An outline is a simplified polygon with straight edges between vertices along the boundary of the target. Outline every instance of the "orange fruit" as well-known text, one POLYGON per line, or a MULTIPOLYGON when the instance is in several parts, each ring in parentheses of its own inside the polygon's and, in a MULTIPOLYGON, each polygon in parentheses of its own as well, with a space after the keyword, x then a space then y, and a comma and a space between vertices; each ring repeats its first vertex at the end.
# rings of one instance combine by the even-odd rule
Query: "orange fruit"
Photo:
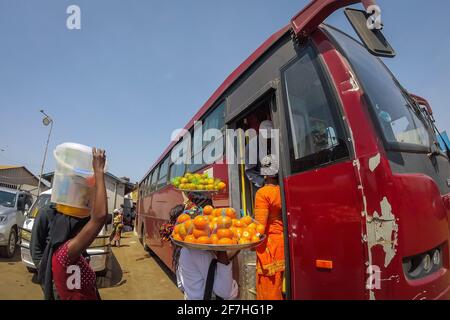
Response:
POLYGON ((237 238, 241 238, 243 231, 243 229, 241 228, 236 227, 234 231, 234 236, 237 238))
POLYGON ((173 235, 178 234, 179 234, 180 225, 175 225, 175 226, 172 233, 173 235))
POLYGON ((232 239, 228 238, 223 238, 219 239, 219 240, 217 244, 222 245, 229 245, 234 244, 234 241, 232 239))
MULTIPOLYGON (((182 238, 184 239, 185 236, 189 234, 188 233, 186 229, 185 224, 178 224, 180 225, 175 226, 179 228, 176 229, 178 235, 182 238)), ((174 227, 174 232, 175 230, 175 229, 174 227)))
POLYGON ((253 222, 249 224, 248 227, 249 228, 255 229, 256 232, 256 230, 257 224, 254 222, 253 222))
POLYGON ((208 218, 207 218, 204 216, 199 216, 195 217, 195 218, 193 222, 195 227, 195 228, 200 229, 204 229, 208 226, 209 222, 208 218))
POLYGON ((226 188, 226 184, 224 182, 220 182, 217 184, 218 190, 219 190, 221 191, 225 189, 226 188))
POLYGON ((254 236, 252 236, 251 241, 252 243, 257 242, 259 242, 261 239, 256 235, 254 236))
POLYGON ((216 235, 218 234, 214 234, 212 235, 211 235, 210 239, 212 244, 217 244, 219 240, 218 236, 216 235))
POLYGON ((233 232, 229 229, 218 229, 216 233, 219 239, 226 238, 232 238, 233 236, 233 232))
POLYGON ((196 243, 201 244, 211 244, 212 242, 210 238, 211 237, 205 236, 201 236, 203 237, 199 237, 196 241, 196 243))
POLYGON ((189 235, 185 237, 184 241, 188 243, 196 243, 196 239, 193 235, 189 235))
POLYGON ((179 241, 183 241, 183 240, 179 234, 173 234, 173 236, 172 236, 174 240, 179 241))
POLYGON ((238 244, 248 244, 252 242, 248 239, 246 238, 241 238, 238 242, 238 244))
POLYGON ((244 228, 244 231, 248 231, 246 232, 250 233, 250 235, 254 236, 256 233, 256 228, 250 227, 246 227, 248 228, 244 228))
POLYGON ((215 223, 211 222, 209 225, 210 231, 213 232, 217 229, 217 223, 215 223))
POLYGON ((225 211, 226 216, 232 219, 235 219, 236 217, 236 211, 232 208, 227 208, 225 211))
POLYGON ((226 229, 230 228, 232 224, 232 220, 228 217, 227 216, 223 217, 219 217, 217 224, 218 228, 222 229, 226 229))
POLYGON ((238 220, 236 221, 234 226, 238 228, 246 227, 245 226, 245 224, 240 220, 238 220))
POLYGON ((252 217, 247 215, 240 219, 242 223, 243 223, 248 226, 249 225, 253 222, 253 219, 251 218, 252 217))
POLYGON ((265 232, 265 226, 261 224, 258 224, 256 228, 257 233, 262 234, 266 233, 265 232))
POLYGON ((192 233, 193 236, 197 239, 201 238, 202 237, 208 237, 209 235, 209 230, 203 229, 194 229, 192 233))
POLYGON ((214 208, 212 206, 208 205, 204 207, 203 210, 203 214, 208 216, 212 214, 214 210, 214 208))
POLYGON ((249 232, 246 230, 244 230, 241 235, 241 239, 244 238, 249 240, 251 239, 253 235, 249 232))
POLYGON ((235 219, 232 219, 232 225, 235 226, 237 221, 239 220, 235 219))
POLYGON ((187 233, 187 234, 191 234, 193 229, 194 229, 194 227, 193 220, 188 220, 183 224, 187 233))
POLYGON ((218 217, 222 216, 222 213, 224 209, 222 208, 217 208, 219 209, 215 209, 214 212, 214 216, 218 217))
POLYGON ((191 219, 191 217, 187 214, 181 214, 177 219, 177 223, 182 223, 191 219))

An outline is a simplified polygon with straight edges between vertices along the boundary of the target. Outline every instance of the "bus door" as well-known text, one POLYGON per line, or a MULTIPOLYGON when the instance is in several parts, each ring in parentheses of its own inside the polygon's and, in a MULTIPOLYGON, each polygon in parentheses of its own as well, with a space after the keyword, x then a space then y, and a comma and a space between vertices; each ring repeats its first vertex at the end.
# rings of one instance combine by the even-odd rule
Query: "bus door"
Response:
MULTIPOLYGON (((229 165, 229 179, 231 188, 230 197, 230 202, 233 207, 240 210, 242 215, 249 215, 254 219, 254 205, 255 195, 257 191, 264 183, 263 178, 259 174, 260 167, 259 162, 259 139, 258 135, 261 124, 265 121, 272 122, 272 112, 275 108, 275 96, 273 91, 266 94, 246 109, 246 113, 233 122, 228 124, 228 128, 233 128, 235 131, 235 155, 238 160, 245 160, 234 164, 229 165), (249 155, 254 151, 258 154, 249 155)), ((239 257, 238 267, 239 271, 240 299, 251 300, 256 298, 256 254, 252 251, 247 250, 242 252, 239 257)), ((269 140, 267 147, 268 154, 270 154, 271 144, 269 140)))
POLYGON ((281 85, 283 106, 280 113, 282 126, 281 136, 288 138, 281 141, 285 213, 285 230, 287 237, 286 253, 287 257, 286 274, 287 278, 289 297, 295 299, 365 299, 366 258, 362 238, 362 199, 358 192, 351 141, 351 132, 344 122, 344 114, 321 56, 313 45, 310 44, 297 49, 297 57, 281 69, 281 85))

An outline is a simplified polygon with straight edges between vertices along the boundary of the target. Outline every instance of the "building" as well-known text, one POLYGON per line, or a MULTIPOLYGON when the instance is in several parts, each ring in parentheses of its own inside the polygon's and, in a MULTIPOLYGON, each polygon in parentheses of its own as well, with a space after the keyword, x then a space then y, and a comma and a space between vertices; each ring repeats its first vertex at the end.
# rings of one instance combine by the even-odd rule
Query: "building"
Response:
MULTIPOLYGON (((24 166, 18 166, 0 165, 0 186, 9 188, 14 189, 29 191, 32 195, 36 197, 38 193, 39 178, 36 176, 24 166)), ((50 189, 50 183, 42 178, 41 183, 41 192, 50 189)))
MULTIPOLYGON (((109 213, 112 213, 115 208, 119 208, 124 202, 125 195, 129 193, 134 188, 134 184, 130 183, 128 178, 119 178, 108 172, 105 175, 105 181, 107 193, 108 201, 108 207, 109 213)), ((42 178, 46 180, 51 184, 54 176, 54 172, 43 174, 42 178)))

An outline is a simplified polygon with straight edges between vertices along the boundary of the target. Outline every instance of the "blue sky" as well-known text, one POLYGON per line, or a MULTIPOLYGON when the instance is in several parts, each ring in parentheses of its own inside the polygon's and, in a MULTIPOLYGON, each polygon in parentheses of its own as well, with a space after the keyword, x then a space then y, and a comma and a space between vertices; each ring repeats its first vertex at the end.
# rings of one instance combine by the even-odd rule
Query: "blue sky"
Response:
MULTIPOLYGON (((43 108, 54 118, 55 124, 46 165, 46 171, 53 170, 54 162, 51 152, 58 144, 69 141, 106 148, 109 158, 110 170, 113 174, 139 180, 168 144, 171 132, 185 124, 229 74, 271 34, 288 23, 289 19, 309 1, 299 0, 192 0, 188 1, 176 0, 155 1, 149 0, 70 0, 0 0, 0 150, 0 164, 24 164, 35 173, 39 172, 48 128, 42 125, 39 110, 43 108), (66 7, 76 3, 81 9, 81 30, 67 30, 66 25, 66 7)), ((397 57, 386 62, 403 85, 410 91, 428 98, 431 103, 440 128, 450 130, 450 86, 450 41, 447 16, 450 9, 450 2, 446 0, 425 1, 421 0, 379 0, 382 9, 386 35, 396 50, 397 57)), ((351 29, 340 11, 326 21, 350 33, 351 29)))

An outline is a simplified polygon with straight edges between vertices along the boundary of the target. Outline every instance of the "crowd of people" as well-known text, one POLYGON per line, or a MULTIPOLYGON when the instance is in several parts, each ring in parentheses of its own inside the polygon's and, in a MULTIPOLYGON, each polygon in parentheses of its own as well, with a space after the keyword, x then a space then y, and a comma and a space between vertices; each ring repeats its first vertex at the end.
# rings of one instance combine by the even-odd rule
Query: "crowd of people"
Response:
MULTIPOLYGON (((50 204, 43 209, 35 222, 32 232, 31 254, 38 271, 38 279, 42 287, 45 299, 78 300, 96 300, 101 299, 96 284, 96 276, 89 264, 89 258, 86 251, 93 242, 105 224, 108 211, 104 172, 106 157, 104 150, 93 148, 93 165, 95 184, 92 194, 92 209, 89 216, 76 216, 59 211, 57 204, 50 204)), ((265 226, 266 237, 263 243, 256 248, 257 264, 257 279, 256 283, 257 299, 283 299, 284 248, 283 235, 283 225, 281 215, 281 195, 278 183, 278 162, 274 156, 266 156, 259 165, 261 176, 264 180, 263 186, 258 186, 255 199, 255 220, 265 226)), ((235 299, 239 296, 237 281, 233 279, 232 262, 238 253, 231 257, 225 252, 215 252, 176 247, 173 254, 173 262, 177 277, 177 284, 188 300, 235 299)), ((194 193, 187 202, 174 208, 171 213, 169 225, 173 226, 178 216, 186 210, 211 204, 211 199, 194 193)), ((123 207, 114 210, 113 227, 110 238, 110 244, 120 247, 121 235, 127 219, 133 221, 133 216, 125 218, 123 207)))

